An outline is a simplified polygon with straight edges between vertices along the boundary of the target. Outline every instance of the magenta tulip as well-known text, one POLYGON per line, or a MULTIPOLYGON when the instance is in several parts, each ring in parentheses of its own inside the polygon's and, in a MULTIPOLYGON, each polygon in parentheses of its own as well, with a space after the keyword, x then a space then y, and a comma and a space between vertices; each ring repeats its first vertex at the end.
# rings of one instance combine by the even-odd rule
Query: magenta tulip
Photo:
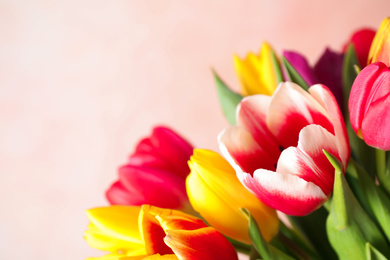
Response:
POLYGON ((359 73, 354 82, 350 93, 349 102, 350 119, 352 127, 356 134, 365 141, 369 145, 384 150, 390 150, 390 70, 383 62, 377 62, 367 66, 359 73))
POLYGON ((190 171, 187 162, 192 154, 193 149, 192 145, 170 129, 163 127, 155 127, 151 136, 140 141, 137 146, 134 153, 130 156, 127 163, 123 166, 119 168, 119 179, 106 191, 106 197, 111 204, 130 205, 137 205, 148 204, 159 207, 186 210, 190 208, 185 186, 185 180, 190 171))
POLYGON ((221 151, 235 169, 238 177, 244 186, 248 189, 267 205, 290 215, 307 215, 322 205, 332 193, 334 177, 334 169, 323 153, 323 149, 334 155, 346 168, 350 154, 349 143, 343 118, 335 98, 328 88, 322 85, 314 85, 309 88, 309 93, 294 83, 286 82, 279 85, 272 97, 263 95, 255 95, 244 98, 237 108, 237 125, 225 129, 219 136, 221 151))

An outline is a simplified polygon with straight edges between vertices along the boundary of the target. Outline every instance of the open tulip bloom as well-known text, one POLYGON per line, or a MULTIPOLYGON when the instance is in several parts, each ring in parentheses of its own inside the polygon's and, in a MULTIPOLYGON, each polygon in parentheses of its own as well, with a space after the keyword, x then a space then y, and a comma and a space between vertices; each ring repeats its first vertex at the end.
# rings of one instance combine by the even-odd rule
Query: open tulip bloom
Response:
POLYGON ((334 169, 323 152, 324 149, 329 152, 342 162, 345 170, 349 157, 349 144, 345 126, 335 98, 325 86, 321 85, 312 86, 308 93, 296 84, 287 82, 279 85, 272 97, 264 95, 255 95, 244 98, 237 108, 237 126, 232 126, 224 130, 219 137, 222 153, 226 156, 237 172, 238 177, 245 187, 266 204, 289 215, 307 215, 322 205, 332 193, 334 178, 334 169))
POLYGON ((140 141, 124 166, 119 168, 119 177, 105 193, 111 206, 91 209, 86 212, 90 222, 84 237, 92 247, 109 252, 103 256, 89 259, 111 260, 162 259, 200 259, 205 260, 238 259, 238 250, 246 259, 281 260, 334 260, 390 260, 390 70, 389 66, 390 34, 390 18, 385 18, 377 31, 366 28, 356 31, 339 51, 326 50, 313 67, 303 55, 293 51, 283 51, 279 57, 268 43, 264 43, 259 54, 249 53, 244 59, 234 56, 234 64, 242 87, 240 93, 233 92, 214 71, 218 94, 224 114, 230 124, 217 137, 221 154, 210 150, 195 148, 168 127, 156 127, 150 136, 140 141))

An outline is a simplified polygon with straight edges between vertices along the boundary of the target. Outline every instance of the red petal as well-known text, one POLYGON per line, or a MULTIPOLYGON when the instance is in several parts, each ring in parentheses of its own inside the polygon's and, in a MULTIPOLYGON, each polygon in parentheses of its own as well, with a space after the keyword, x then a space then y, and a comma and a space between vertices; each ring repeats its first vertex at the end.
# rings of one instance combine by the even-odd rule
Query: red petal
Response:
POLYGON ((185 181, 180 177, 175 175, 171 172, 157 169, 146 169, 129 166, 126 166, 119 169, 119 179, 123 188, 125 188, 130 195, 128 199, 131 195, 131 203, 128 205, 136 205, 149 204, 160 207, 169 208, 179 208, 188 200, 185 189, 185 181))
POLYGON ((389 94, 376 102, 370 105, 368 111, 363 120, 362 128, 362 132, 364 140, 368 145, 387 151, 390 150, 390 96, 389 94))
POLYGON ((376 79, 380 74, 383 70, 387 70, 387 66, 382 63, 378 62, 369 65, 362 70, 358 75, 355 80, 351 89, 349 99, 349 103, 350 119, 352 127, 356 133, 361 128, 363 119, 365 114, 367 110, 367 105, 368 97, 376 79))
POLYGON ((245 173, 238 173, 238 177, 244 185, 260 199, 264 203, 271 207, 281 211, 289 215, 303 216, 309 214, 321 206, 327 199, 327 197, 318 186, 313 183, 304 180, 296 176, 288 174, 283 174, 266 170, 260 169, 254 173, 254 177, 245 173))

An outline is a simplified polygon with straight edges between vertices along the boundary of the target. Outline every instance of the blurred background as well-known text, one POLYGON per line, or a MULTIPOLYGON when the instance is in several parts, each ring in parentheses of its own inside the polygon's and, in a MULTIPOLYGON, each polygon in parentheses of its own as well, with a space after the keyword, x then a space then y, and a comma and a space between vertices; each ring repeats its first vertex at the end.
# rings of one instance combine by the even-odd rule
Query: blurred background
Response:
POLYGON ((362 27, 377 28, 384 17, 390 15, 390 4, 388 0, 363 1, 355 0, 333 1, 271 1, 267 0, 221 1, 142 0, 136 1, 66 0, 38 0, 22 1, 0 0, 0 208, 0 259, 83 259, 89 256, 99 256, 103 253, 88 247, 82 237, 88 223, 84 209, 107 205, 104 195, 105 190, 115 179, 118 166, 124 163, 139 139, 149 134, 153 126, 159 124, 170 126, 184 136, 197 147, 217 150, 216 136, 227 124, 220 109, 211 72, 213 67, 234 90, 239 90, 239 83, 235 75, 232 57, 234 53, 243 57, 249 51, 258 52, 262 41, 267 40, 279 54, 285 49, 298 51, 306 55, 312 64, 316 61, 326 46, 339 51, 353 31, 362 27))

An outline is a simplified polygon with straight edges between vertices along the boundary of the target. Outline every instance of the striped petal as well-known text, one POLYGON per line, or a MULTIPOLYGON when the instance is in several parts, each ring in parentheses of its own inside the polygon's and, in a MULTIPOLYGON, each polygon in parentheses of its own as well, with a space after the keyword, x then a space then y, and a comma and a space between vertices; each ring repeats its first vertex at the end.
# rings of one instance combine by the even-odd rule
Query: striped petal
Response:
POLYGON ((266 123, 266 115, 270 101, 271 101, 271 97, 264 95, 254 95, 245 98, 241 101, 237 109, 237 125, 242 126, 251 134, 254 139, 261 147, 266 147, 267 153, 272 159, 275 165, 280 154, 279 144, 276 139, 269 130, 266 123))
POLYGON ((330 132, 333 133, 333 127, 328 117, 327 112, 312 96, 295 83, 290 82, 286 82, 280 84, 272 97, 268 110, 267 117, 267 125, 270 130, 284 148, 291 146, 297 146, 299 133, 302 128, 310 124, 318 124, 322 126, 330 132))
POLYGON ((253 177, 245 172, 238 173, 238 177, 245 186, 251 191, 263 202, 271 207, 281 211, 289 215, 303 216, 312 212, 318 208, 327 200, 327 196, 322 192, 321 188, 314 184, 315 183, 308 182, 294 175, 275 172, 262 169, 256 170, 253 177))
POLYGON ((316 125, 309 125, 300 131, 298 147, 290 147, 283 151, 278 162, 277 172, 284 174, 291 174, 299 177, 308 182, 312 182, 321 188, 324 193, 328 196, 330 195, 333 189, 334 175, 334 169, 324 154, 322 149, 324 149, 334 155, 339 159, 335 136, 331 134, 326 130, 320 126, 316 125))
MULTIPOLYGON (((350 155, 350 148, 348 136, 346 128, 342 114, 338 106, 337 101, 332 93, 328 88, 320 84, 312 86, 309 90, 309 92, 312 96, 318 102, 325 108, 329 117, 332 127, 330 132, 328 128, 324 127, 325 128, 336 137, 336 144, 338 151, 338 155, 344 167, 344 171, 346 169, 350 155)), ((337 153, 333 155, 337 157, 337 153)))
POLYGON ((225 157, 233 167, 237 171, 242 171, 252 173, 259 168, 271 169, 275 169, 275 159, 268 154, 267 147, 263 147, 258 144, 252 136, 245 128, 237 126, 231 126, 223 131, 218 138, 220 149, 225 157))

